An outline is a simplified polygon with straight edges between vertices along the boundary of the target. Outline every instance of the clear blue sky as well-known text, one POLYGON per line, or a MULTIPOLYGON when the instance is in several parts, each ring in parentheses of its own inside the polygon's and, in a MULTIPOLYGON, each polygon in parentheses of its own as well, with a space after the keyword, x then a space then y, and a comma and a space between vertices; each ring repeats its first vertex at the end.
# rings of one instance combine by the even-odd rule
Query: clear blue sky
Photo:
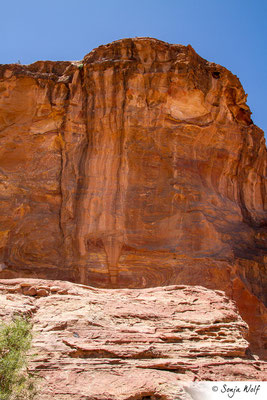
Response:
POLYGON ((267 82, 267 0, 118 0, 7 0, 1 2, 0 45, 0 63, 13 63, 19 60, 25 65, 41 59, 60 60, 78 60, 97 46, 125 37, 146 36, 154 37, 171 43, 190 44, 202 57, 225 66, 239 77, 248 96, 248 103, 253 113, 252 120, 267 133, 267 108, 266 104, 267 82))

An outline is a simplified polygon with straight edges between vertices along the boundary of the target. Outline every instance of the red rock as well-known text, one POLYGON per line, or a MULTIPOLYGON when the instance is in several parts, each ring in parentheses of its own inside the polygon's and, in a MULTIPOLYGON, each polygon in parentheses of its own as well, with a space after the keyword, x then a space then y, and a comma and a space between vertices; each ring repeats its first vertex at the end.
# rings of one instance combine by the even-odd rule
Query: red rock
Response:
POLYGON ((241 315, 250 325, 250 342, 257 348, 263 349, 266 338, 266 309, 264 305, 266 290, 266 150, 263 133, 251 120, 245 93, 237 77, 221 66, 208 62, 197 55, 191 46, 172 45, 150 38, 122 39, 95 49, 80 62, 60 62, 40 61, 28 66, 12 64, 0 66, 0 180, 1 200, 0 263, 0 278, 31 277, 67 280, 100 287, 145 287, 178 284, 200 285, 224 291, 237 302, 241 315))
MULTIPOLYGON (((23 290, 23 294, 31 296, 33 296, 37 295, 37 292, 35 288, 33 287, 28 288, 28 287, 24 289, 23 290)), ((38 295, 40 295, 39 292, 38 295)))
POLYGON ((36 292, 37 296, 44 297, 48 296, 49 292, 45 289, 43 288, 39 288, 36 292))
POLYGON ((29 356, 29 371, 39 375, 38 399, 43 400, 53 399, 58 400, 66 399, 79 400, 85 398, 99 400, 109 399, 124 400, 132 398, 143 399, 148 395, 152 399, 178 399, 192 399, 185 389, 191 381, 200 380, 247 380, 251 381, 264 380, 267 372, 267 364, 248 352, 248 343, 246 339, 248 328, 238 313, 235 304, 226 297, 223 292, 217 292, 198 286, 175 286, 140 289, 98 289, 66 282, 43 281, 36 279, 27 279, 27 283, 38 292, 40 287, 51 293, 46 297, 27 297, 18 293, 26 280, 20 279, 0 280, 0 303, 4 305, 2 318, 9 319, 14 313, 23 309, 25 314, 32 315, 33 331, 33 344, 29 356), (51 290, 54 285, 66 294, 61 295, 51 290))

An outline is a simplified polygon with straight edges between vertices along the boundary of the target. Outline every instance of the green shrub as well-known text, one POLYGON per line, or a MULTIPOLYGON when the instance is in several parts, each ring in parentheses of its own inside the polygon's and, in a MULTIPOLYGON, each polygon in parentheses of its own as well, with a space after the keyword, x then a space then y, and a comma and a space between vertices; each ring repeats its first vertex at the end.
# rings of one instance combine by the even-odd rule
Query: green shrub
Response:
POLYGON ((0 323, 0 400, 6 400, 33 399, 35 395, 34 381, 28 373, 26 368, 27 364, 26 353, 29 349, 31 345, 32 336, 31 331, 32 326, 28 320, 21 317, 15 317, 11 323, 0 323))

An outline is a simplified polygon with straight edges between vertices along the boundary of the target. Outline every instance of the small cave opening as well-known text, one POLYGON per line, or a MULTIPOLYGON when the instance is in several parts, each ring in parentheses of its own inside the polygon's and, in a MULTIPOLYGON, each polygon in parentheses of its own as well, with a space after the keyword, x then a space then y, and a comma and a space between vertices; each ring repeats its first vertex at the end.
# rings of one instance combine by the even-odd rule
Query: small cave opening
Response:
POLYGON ((214 71, 213 70, 212 75, 214 79, 219 79, 221 76, 220 72, 216 71, 214 71))
POLYGON ((163 400, 163 397, 161 395, 153 393, 149 392, 151 393, 145 392, 147 393, 141 393, 134 395, 136 396, 132 396, 127 400, 163 400))

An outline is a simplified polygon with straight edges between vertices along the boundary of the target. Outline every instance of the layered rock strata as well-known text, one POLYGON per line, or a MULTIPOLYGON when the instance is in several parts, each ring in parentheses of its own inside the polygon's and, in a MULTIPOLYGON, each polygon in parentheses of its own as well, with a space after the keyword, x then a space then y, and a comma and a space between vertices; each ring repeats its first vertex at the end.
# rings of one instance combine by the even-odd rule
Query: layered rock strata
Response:
POLYGON ((121 40, 95 49, 80 62, 60 62, 42 61, 27 65, 0 65, 0 263, 0 278, 32 277, 68 280, 101 287, 144 287, 177 284, 198 284, 214 289, 222 289, 237 302, 241 315, 250 325, 250 339, 256 347, 262 347, 265 340, 266 310, 263 303, 266 290, 266 152, 263 133, 251 120, 245 93, 237 77, 224 68, 200 58, 190 46, 171 45, 149 37, 121 40))
POLYGON ((175 286, 140 289, 100 289, 59 281, 48 281, 33 279, 0 280, 0 319, 9 320, 13 314, 21 314, 29 316, 33 324, 33 345, 29 355, 29 371, 39 376, 38 399, 43 400, 83 399, 106 400, 146 399, 185 400, 196 399, 187 389, 192 381, 211 380, 243 380, 258 381, 266 379, 267 364, 252 355, 248 350, 249 344, 245 338, 248 330, 247 324, 240 317, 234 304, 220 291, 214 291, 198 286, 175 286))

